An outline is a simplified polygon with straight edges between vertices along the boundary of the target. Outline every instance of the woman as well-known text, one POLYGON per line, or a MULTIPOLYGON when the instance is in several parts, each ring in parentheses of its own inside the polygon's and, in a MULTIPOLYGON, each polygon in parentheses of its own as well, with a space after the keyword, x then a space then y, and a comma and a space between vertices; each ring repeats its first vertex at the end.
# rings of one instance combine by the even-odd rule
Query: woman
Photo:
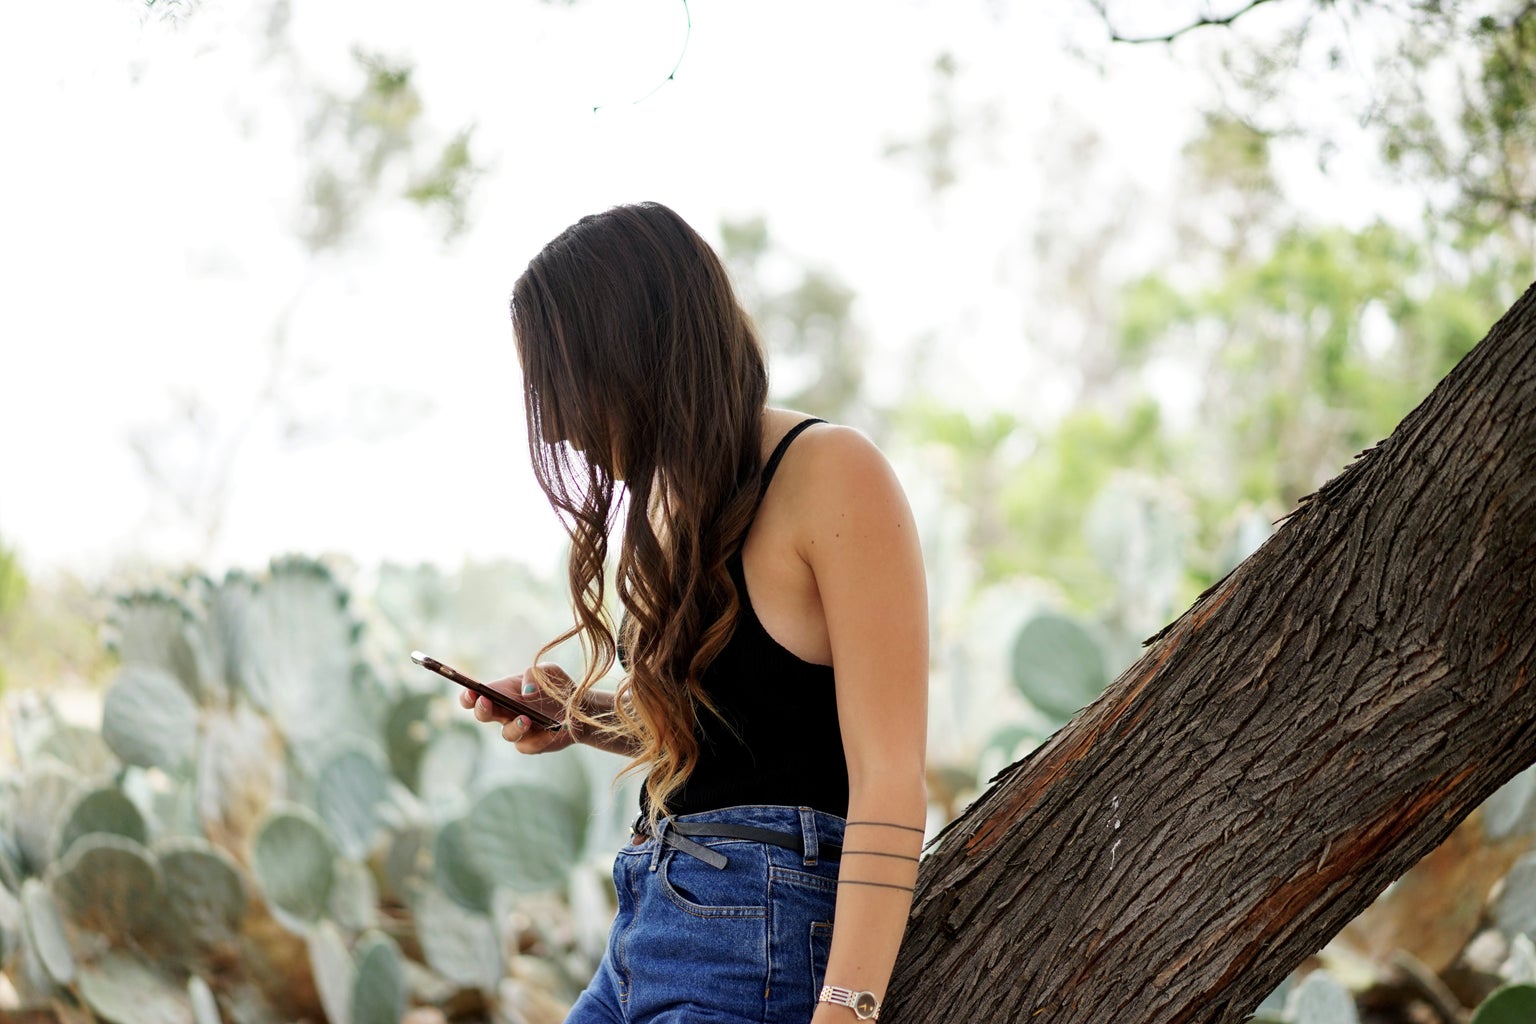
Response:
POLYGON ((928 635, 924 573, 911 510, 886 460, 861 433, 766 405, 767 378, 756 332, 732 293, 725 269, 704 240, 667 207, 644 203, 583 218, 540 251, 513 288, 513 326, 524 376, 530 447, 539 482, 572 536, 569 577, 577 623, 548 646, 579 636, 588 664, 578 681, 548 663, 495 684, 564 716, 568 728, 548 732, 466 693, 464 703, 525 754, 549 753, 579 741, 624 755, 646 775, 635 838, 615 859, 618 913, 599 972, 571 1011, 568 1022, 759 1021, 828 1024, 877 1015, 907 919, 923 831, 928 635), (605 575, 611 540, 617 542, 618 629, 607 611, 605 575), (615 692, 594 687, 618 658, 626 670, 615 692))

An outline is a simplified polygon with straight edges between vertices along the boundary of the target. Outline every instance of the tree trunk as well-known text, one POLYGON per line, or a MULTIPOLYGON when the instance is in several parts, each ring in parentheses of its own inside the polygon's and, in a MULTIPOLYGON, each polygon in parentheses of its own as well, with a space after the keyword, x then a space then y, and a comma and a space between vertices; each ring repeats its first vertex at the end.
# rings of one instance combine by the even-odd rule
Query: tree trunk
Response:
POLYGON ((1152 640, 1140 660, 1041 748, 997 776, 990 790, 944 832, 922 869, 913 915, 882 1019, 905 1024, 968 1022, 1175 1024, 1241 1021, 1293 969, 1370 904, 1385 886, 1442 841, 1483 800, 1536 757, 1536 535, 1536 291, 1535 285, 1396 431, 1298 506, 1265 545, 1152 640))

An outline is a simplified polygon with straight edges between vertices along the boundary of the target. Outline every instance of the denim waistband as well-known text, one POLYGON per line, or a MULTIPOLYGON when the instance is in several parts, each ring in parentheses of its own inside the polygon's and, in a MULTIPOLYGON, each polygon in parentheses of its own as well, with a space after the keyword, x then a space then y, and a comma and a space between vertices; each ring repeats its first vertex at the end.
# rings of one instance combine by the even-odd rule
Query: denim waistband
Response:
MULTIPOLYGON (((822 860, 835 860, 840 858, 844 819, 812 808, 763 805, 748 805, 661 819, 657 827, 657 842, 651 856, 651 870, 655 870, 663 847, 669 847, 694 857, 718 869, 727 868, 730 859, 720 851, 695 841, 699 838, 728 838, 765 843, 801 854, 805 866, 813 866, 822 860)), ((651 838, 643 815, 635 819, 634 830, 636 837, 651 838)))

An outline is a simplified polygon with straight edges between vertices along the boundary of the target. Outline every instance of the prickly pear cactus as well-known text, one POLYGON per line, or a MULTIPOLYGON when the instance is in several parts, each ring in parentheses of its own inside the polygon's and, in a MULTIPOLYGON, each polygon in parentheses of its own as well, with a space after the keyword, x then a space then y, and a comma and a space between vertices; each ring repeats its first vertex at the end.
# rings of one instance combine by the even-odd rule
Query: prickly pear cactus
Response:
POLYGON ((403 959, 398 947, 389 937, 379 932, 372 932, 362 938, 356 948, 357 969, 350 1002, 352 1024, 398 1024, 405 1009, 405 980, 403 959))
POLYGON ((173 774, 180 774, 192 760, 196 745, 198 725, 198 707, 181 682, 160 668, 144 665, 126 665, 107 694, 103 711, 103 737, 110 748, 124 763, 162 769, 173 774))
MULTIPOLYGON (((261 577, 232 574, 219 583, 202 577, 121 600, 112 619, 122 666, 105 694, 101 733, 62 722, 55 711, 37 712, 17 735, 24 771, 0 767, 0 971, 28 1010, 80 999, 96 1019, 124 1024, 257 1024, 286 1019, 397 1023, 411 997, 447 1004, 462 989, 476 989, 496 1013, 511 950, 528 945, 497 932, 496 920, 519 918, 523 896, 538 902, 540 918, 556 919, 573 865, 591 866, 588 821, 604 787, 579 756, 525 759, 463 714, 450 694, 414 674, 403 656, 392 674, 368 658, 345 589, 318 563, 288 558, 261 577), (427 963, 407 962, 401 946, 427 963)), ((570 926, 560 923, 536 941, 570 956, 570 926)))
POLYGON ((1024 625, 1015 642, 1012 663, 1014 683, 1026 699, 1042 712, 1058 721, 1064 721, 1099 696, 1109 681, 1106 660, 1097 640, 1082 624, 1061 614, 1047 612, 1037 615, 1024 625))
POLYGON ((204 840, 195 838, 175 838, 156 844, 152 851, 157 859, 166 894, 167 933, 182 947, 189 950, 208 951, 235 945, 246 912, 248 895, 247 886, 238 863, 228 854, 204 840))
POLYGON ((148 830, 144 817, 132 801, 117 786, 105 786, 82 794, 71 804, 61 824, 58 837, 52 845, 61 855, 67 854, 74 842, 84 836, 98 833, 119 835, 142 845, 148 841, 148 830))
POLYGON ((252 867, 262 891, 274 910, 282 912, 284 923, 295 922, 295 930, 303 931, 305 924, 317 922, 326 912, 335 878, 336 845, 324 825, 317 816, 299 806, 274 810, 257 830, 252 853, 252 867))
POLYGON ((115 944, 125 944, 150 934, 164 907, 164 881, 155 857, 136 841, 119 836, 97 833, 81 837, 49 872, 48 884, 66 920, 75 927, 98 935, 115 944))

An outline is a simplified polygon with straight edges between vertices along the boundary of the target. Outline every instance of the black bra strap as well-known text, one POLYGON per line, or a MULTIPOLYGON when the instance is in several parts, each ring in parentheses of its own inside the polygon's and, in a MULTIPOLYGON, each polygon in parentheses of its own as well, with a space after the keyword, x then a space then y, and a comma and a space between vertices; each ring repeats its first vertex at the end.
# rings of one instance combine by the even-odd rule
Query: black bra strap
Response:
POLYGON ((788 448, 798 435, 813 424, 822 423, 827 421, 813 417, 802 421, 788 431, 772 452, 762 471, 760 486, 760 494, 765 493, 770 482, 788 448))

